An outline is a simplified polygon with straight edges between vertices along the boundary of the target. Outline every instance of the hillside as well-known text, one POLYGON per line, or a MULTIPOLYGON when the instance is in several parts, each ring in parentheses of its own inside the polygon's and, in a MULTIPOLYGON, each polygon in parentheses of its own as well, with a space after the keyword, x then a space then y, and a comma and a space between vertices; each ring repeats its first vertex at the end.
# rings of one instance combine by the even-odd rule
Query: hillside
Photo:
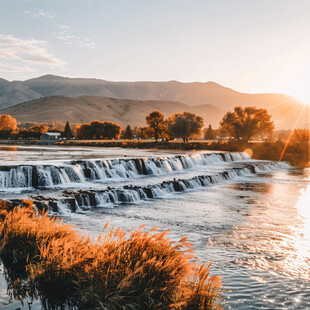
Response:
MULTIPOLYGON (((175 81, 163 82, 112 82, 98 79, 68 78, 50 75, 46 75, 41 77, 24 81, 17 81, 9 82, 0 78, 0 109, 4 109, 11 106, 27 101, 44 97, 57 96, 76 97, 89 96, 106 97, 120 99, 126 99, 132 102, 153 101, 163 102, 172 101, 192 106, 191 111, 197 111, 197 114, 202 114, 206 115, 209 113, 207 122, 217 125, 225 111, 233 109, 234 106, 254 106, 266 108, 273 115, 273 119, 278 129, 284 129, 293 127, 302 108, 302 104, 298 102, 292 97, 281 94, 251 94, 241 93, 225 87, 213 82, 202 83, 198 82, 190 83, 183 83, 175 81), (218 115, 221 110, 221 116, 218 115)), ((117 110, 122 110, 124 106, 109 108, 105 106, 101 107, 109 117, 117 119, 118 114, 117 110)), ((144 118, 141 119, 136 115, 131 116, 132 111, 128 111, 127 119, 123 119, 119 122, 125 122, 133 119, 136 123, 143 122, 144 118)), ((62 111, 62 107, 58 105, 59 100, 54 98, 53 105, 55 105, 52 109, 54 114, 62 118, 62 112, 54 110, 58 107, 62 111)), ((300 120, 296 124, 301 126, 309 122, 309 117, 307 113, 302 113, 300 120)), ((68 116, 76 114, 75 110, 77 106, 66 107, 68 116)), ((93 112, 89 111, 85 116, 81 114, 81 120, 88 119, 93 112)), ((32 111, 34 115, 27 115, 34 120, 35 115, 40 116, 40 111, 32 111)), ((174 111, 170 110, 165 113, 169 113, 180 111, 177 109, 174 111)), ((66 104, 71 101, 67 99, 62 102, 66 104)), ((24 118, 27 114, 17 115, 24 118)), ((86 113, 87 108, 80 108, 86 113)), ((42 114, 39 119, 46 117, 42 114)), ((146 109, 143 104, 141 110, 146 109)), ((136 114, 140 115, 140 111, 136 114)))
POLYGON ((188 111, 202 115, 207 123, 211 122, 213 126, 217 126, 218 121, 223 116, 224 111, 211 105, 195 106, 190 106, 177 102, 152 100, 146 101, 132 100, 90 96, 85 96, 73 98, 60 96, 51 96, 53 97, 42 98, 22 103, 1 111, 2 114, 9 114, 15 117, 18 122, 34 121, 39 122, 50 122, 58 120, 64 122, 68 121, 72 123, 78 123, 89 122, 92 120, 110 121, 118 123, 122 126, 130 125, 133 126, 146 126, 145 119, 146 115, 155 110, 159 110, 163 112, 166 117, 174 113, 179 112, 188 111))

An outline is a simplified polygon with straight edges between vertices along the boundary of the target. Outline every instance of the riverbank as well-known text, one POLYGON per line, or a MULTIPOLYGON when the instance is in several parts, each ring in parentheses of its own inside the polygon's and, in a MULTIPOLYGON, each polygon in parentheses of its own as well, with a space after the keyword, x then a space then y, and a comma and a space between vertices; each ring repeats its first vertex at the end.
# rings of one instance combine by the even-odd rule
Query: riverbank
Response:
POLYGON ((79 140, 67 140, 57 142, 58 145, 82 146, 105 147, 137 148, 140 149, 160 149, 183 150, 205 150, 231 152, 241 152, 245 151, 249 153, 253 159, 261 160, 286 161, 294 166, 309 167, 309 144, 305 143, 286 143, 281 141, 271 142, 253 142, 245 143, 233 141, 206 141, 196 140, 185 143, 181 141, 157 142, 150 140, 79 140))
MULTIPOLYGON (((234 141, 210 141, 194 140, 184 143, 181 141, 156 142, 153 140, 57 140, 54 145, 63 146, 72 146, 95 147, 109 148, 113 147, 124 148, 149 149, 170 150, 204 150, 230 152, 240 152, 247 151, 252 158, 259 160, 288 161, 292 166, 309 167, 309 144, 305 143, 289 143, 288 145, 284 142, 280 141, 272 142, 250 142, 246 144, 234 141)), ((0 144, 15 145, 42 145, 40 140, 0 140, 0 144)))

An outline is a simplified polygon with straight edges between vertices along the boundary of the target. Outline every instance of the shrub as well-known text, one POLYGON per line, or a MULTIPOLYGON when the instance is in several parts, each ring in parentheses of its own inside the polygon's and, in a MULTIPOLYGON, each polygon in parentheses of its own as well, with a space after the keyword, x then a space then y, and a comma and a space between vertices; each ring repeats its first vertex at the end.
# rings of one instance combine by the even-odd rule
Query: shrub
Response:
POLYGON ((101 234, 96 242, 74 231, 71 226, 65 225, 58 219, 48 217, 46 213, 37 213, 30 207, 3 210, 0 239, 0 256, 5 266, 9 270, 13 269, 23 276, 24 282, 19 281, 16 276, 11 283, 14 298, 21 299, 28 295, 34 297, 39 296, 46 308, 65 306, 72 309, 209 309, 220 308, 221 292, 221 283, 219 277, 209 277, 209 267, 202 265, 199 269, 194 261, 191 246, 184 237, 178 242, 173 242, 166 237, 169 231, 157 232, 157 228, 144 232, 142 226, 136 231, 131 231, 128 236, 122 229, 110 229, 105 235, 101 234))

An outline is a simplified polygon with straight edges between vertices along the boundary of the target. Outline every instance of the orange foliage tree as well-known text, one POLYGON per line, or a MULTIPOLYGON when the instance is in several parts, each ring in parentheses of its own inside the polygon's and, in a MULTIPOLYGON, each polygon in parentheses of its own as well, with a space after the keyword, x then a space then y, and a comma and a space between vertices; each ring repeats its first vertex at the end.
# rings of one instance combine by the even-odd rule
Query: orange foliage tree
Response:
POLYGON ((271 115, 269 115, 266 109, 259 108, 253 107, 235 107, 233 112, 227 112, 220 123, 220 129, 222 132, 226 132, 237 140, 241 140, 246 143, 253 137, 256 135, 265 133, 266 134, 272 132, 274 128, 274 124, 271 120, 271 115))
POLYGON ((156 110, 156 111, 151 112, 146 118, 147 125, 153 130, 155 139, 157 143, 157 141, 161 131, 162 131, 164 122, 164 114, 159 111, 156 110))
POLYGON ((3 138, 8 138, 12 133, 17 131, 17 124, 16 119, 11 116, 12 115, 3 114, 1 115, 0 116, 0 137, 3 138))
POLYGON ((0 114, 0 130, 3 131, 1 130, 9 131, 13 131, 17 129, 17 123, 15 118, 14 118, 10 115, 6 114, 2 114, 1 116, 0 114))
POLYGON ((292 136, 290 142, 293 143, 309 143, 310 139, 310 130, 308 129, 295 129, 292 134, 292 136))
POLYGON ((120 125, 117 124, 112 122, 101 122, 97 120, 96 120, 94 121, 93 121, 89 124, 83 124, 79 126, 76 127, 76 137, 79 139, 117 139, 119 138, 121 133, 121 129, 120 125))
POLYGON ((48 126, 44 124, 40 124, 32 126, 29 130, 34 133, 42 134, 48 131, 49 130, 49 126, 48 126))
POLYGON ((147 127, 134 127, 133 131, 133 135, 138 139, 149 139, 153 134, 153 132, 151 128, 147 127))
POLYGON ((198 116, 197 117, 194 113, 188 112, 183 112, 181 113, 176 113, 172 115, 167 119, 167 123, 168 131, 171 135, 177 138, 182 138, 184 142, 188 141, 188 139, 194 136, 200 136, 201 134, 201 130, 204 125, 204 123, 202 117, 198 116))

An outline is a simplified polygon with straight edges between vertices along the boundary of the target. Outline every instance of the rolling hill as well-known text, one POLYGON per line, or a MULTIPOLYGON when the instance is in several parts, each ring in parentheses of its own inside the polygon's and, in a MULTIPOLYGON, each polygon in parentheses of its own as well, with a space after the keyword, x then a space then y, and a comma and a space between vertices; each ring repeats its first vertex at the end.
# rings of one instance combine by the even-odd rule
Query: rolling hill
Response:
POLYGON ((29 121, 42 122, 62 121, 63 122, 78 123, 89 122, 93 120, 110 121, 115 122, 123 126, 130 124, 132 126, 146 126, 145 117, 151 112, 155 110, 160 110, 167 117, 172 114, 178 112, 189 111, 204 116, 206 122, 211 122, 213 126, 217 126, 217 123, 223 115, 225 111, 211 105, 195 106, 191 106, 178 102, 153 100, 145 101, 89 96, 84 96, 72 98, 61 96, 52 96, 38 99, 19 104, 1 111, 2 114, 9 114, 16 118, 18 122, 25 122, 29 121))
POLYGON ((281 94, 251 94, 241 93, 212 82, 202 83, 198 82, 190 83, 183 83, 175 81, 161 82, 112 82, 104 80, 79 78, 69 78, 50 75, 40 77, 23 81, 16 81, 10 82, 0 78, 0 105, 1 113, 7 113, 12 112, 18 119, 40 121, 47 118, 62 120, 65 116, 69 119, 76 118, 81 122, 89 121, 92 117, 116 121, 123 124, 132 120, 132 125, 144 124, 145 114, 156 106, 167 116, 174 112, 180 112, 179 108, 184 104, 183 108, 201 115, 206 119, 206 123, 210 123, 216 127, 226 111, 231 110, 236 106, 254 106, 266 108, 272 115, 277 128, 284 129, 293 127, 297 120, 297 127, 309 123, 309 107, 305 107, 293 97, 281 94), (31 105, 32 109, 31 113, 26 112, 31 105), (44 107, 48 108, 44 115, 44 107), (18 105, 15 110, 10 108, 18 105), (50 100, 44 97, 52 97, 50 100), (38 100, 32 102, 33 98, 38 100), (105 103, 110 100, 110 104, 105 103), (301 113, 301 109, 306 109, 301 113))

